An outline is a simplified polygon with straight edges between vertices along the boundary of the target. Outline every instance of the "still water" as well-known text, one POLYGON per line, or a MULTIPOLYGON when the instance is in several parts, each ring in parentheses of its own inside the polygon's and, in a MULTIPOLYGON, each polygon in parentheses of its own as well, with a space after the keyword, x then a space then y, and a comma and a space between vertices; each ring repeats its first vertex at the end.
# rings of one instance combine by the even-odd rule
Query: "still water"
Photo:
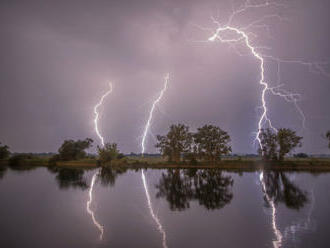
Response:
POLYGON ((263 171, 244 173, 235 173, 218 170, 113 170, 109 169, 81 170, 36 168, 38 169, 20 171, 9 169, 0 171, 0 247, 159 247, 330 247, 330 174, 319 174, 271 171, 263 171))

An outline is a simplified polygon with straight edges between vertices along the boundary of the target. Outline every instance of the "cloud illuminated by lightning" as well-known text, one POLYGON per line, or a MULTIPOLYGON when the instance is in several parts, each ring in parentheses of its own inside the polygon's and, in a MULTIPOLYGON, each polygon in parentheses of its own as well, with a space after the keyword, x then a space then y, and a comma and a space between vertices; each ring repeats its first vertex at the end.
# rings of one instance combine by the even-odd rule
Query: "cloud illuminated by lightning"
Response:
POLYGON ((148 133, 153 116, 153 113, 156 106, 162 98, 164 94, 167 89, 169 78, 169 74, 166 74, 165 78, 164 79, 164 85, 162 90, 161 90, 159 95, 158 98, 154 101, 150 110, 148 119, 146 124, 144 130, 141 143, 141 151, 142 155, 144 154, 145 150, 145 145, 146 137, 148 133))
POLYGON ((94 122, 95 131, 101 142, 102 146, 104 146, 104 139, 102 135, 101 135, 98 127, 99 115, 98 108, 102 105, 104 100, 112 91, 113 87, 111 82, 110 81, 109 86, 110 89, 103 95, 102 96, 99 102, 95 105, 94 110, 95 117, 94 122))
POLYGON ((89 191, 89 200, 87 202, 86 207, 88 214, 90 214, 92 218, 94 225, 99 229, 100 233, 99 239, 102 240, 103 238, 104 229, 102 225, 95 219, 94 213, 91 209, 91 204, 93 200, 93 190, 95 182, 97 176, 97 172, 93 175, 92 179, 91 184, 89 191))

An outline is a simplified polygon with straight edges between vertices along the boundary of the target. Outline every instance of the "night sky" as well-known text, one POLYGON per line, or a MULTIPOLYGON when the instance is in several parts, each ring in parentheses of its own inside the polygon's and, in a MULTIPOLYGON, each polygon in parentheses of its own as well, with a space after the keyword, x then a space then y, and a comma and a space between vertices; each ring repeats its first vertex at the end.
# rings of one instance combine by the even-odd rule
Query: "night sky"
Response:
MULTIPOLYGON (((99 129, 107 142, 117 142, 122 152, 139 152, 142 132, 152 103, 162 86, 165 73, 170 72, 169 87, 155 112, 150 134, 147 140, 146 152, 156 152, 154 135, 165 133, 170 125, 181 122, 190 126, 192 131, 205 124, 215 124, 230 133, 234 153, 251 153, 256 151, 253 142, 260 112, 257 108, 261 104, 260 97, 262 88, 258 85, 259 69, 257 60, 251 56, 239 56, 229 45, 199 41, 208 39, 213 33, 198 26, 216 28, 210 19, 211 15, 218 16, 219 20, 226 21, 231 12, 230 1, 167 1, 124 1, 27 1, 1 0, 0 5, 0 141, 10 146, 13 152, 55 152, 65 139, 81 139, 89 137, 100 143, 94 131, 93 108, 107 88, 110 80, 114 85, 113 93, 105 101, 101 113, 99 129)), ((330 0, 286 0, 284 8, 257 8, 238 16, 232 23, 238 27, 245 26, 264 15, 274 13, 284 17, 282 21, 275 19, 265 20, 264 24, 268 25, 271 36, 263 29, 252 30, 259 35, 252 40, 254 45, 271 47, 266 53, 283 59, 311 61, 330 61, 330 0)), ((281 98, 266 94, 269 115, 275 127, 286 127, 294 129, 304 137, 304 146, 299 151, 311 153, 328 153, 327 142, 322 136, 330 127, 330 77, 310 72, 307 66, 296 64, 282 64, 281 69, 281 81, 284 89, 301 94, 300 106, 306 117, 306 128, 302 128, 300 116, 293 104, 287 103, 281 98)), ((266 60, 266 78, 271 86, 276 86, 276 64, 266 60)), ((242 1, 233 1, 235 7, 242 1)), ((330 72, 328 64, 325 69, 330 72)))

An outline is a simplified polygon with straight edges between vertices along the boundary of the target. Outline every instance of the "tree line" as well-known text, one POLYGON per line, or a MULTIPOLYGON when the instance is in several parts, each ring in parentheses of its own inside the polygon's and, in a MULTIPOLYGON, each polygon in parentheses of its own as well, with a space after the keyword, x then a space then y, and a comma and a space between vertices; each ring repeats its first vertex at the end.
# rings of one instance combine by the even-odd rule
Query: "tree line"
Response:
MULTIPOLYGON (((212 125, 205 125, 197 129, 197 131, 193 133, 189 131, 189 127, 183 124, 179 124, 175 125, 171 125, 167 135, 157 135, 157 141, 156 148, 158 148, 163 156, 168 158, 168 162, 178 162, 187 160, 191 162, 201 161, 214 162, 221 160, 221 156, 228 155, 232 150, 230 144, 231 139, 228 133, 219 127, 212 125)), ((260 155, 263 159, 268 161, 271 160, 282 161, 287 154, 291 152, 297 147, 302 147, 302 137, 296 135, 296 132, 287 128, 282 128, 276 131, 269 128, 266 129, 261 129, 259 137, 260 141, 260 147, 258 151, 260 155)), ((329 149, 330 147, 330 132, 328 132, 327 136, 329 140, 329 149)))
MULTIPOLYGON (((157 135, 157 142, 155 147, 158 148, 163 157, 166 157, 169 162, 175 162, 188 161, 191 163, 196 163, 199 161, 204 161, 212 163, 219 161, 222 157, 231 153, 232 149, 230 144, 231 140, 230 135, 225 131, 219 127, 212 125, 205 125, 197 129, 197 132, 191 132, 188 125, 181 124, 170 125, 169 131, 164 135, 157 135)), ((260 156, 267 161, 283 161, 284 157, 298 147, 302 147, 302 137, 298 136, 295 131, 287 128, 282 128, 275 130, 268 128, 260 130, 260 147, 258 150, 260 156)), ((58 150, 58 154, 54 155, 50 160, 50 163, 56 163, 56 161, 67 161, 84 159, 88 157, 86 150, 92 147, 93 140, 89 138, 82 140, 65 140, 58 150)), ((111 163, 112 161, 121 159, 125 157, 119 150, 116 143, 108 143, 103 147, 97 146, 98 160, 101 164, 111 163)), ((6 159, 10 158, 14 161, 31 157, 23 154, 17 154, 10 157, 11 153, 7 145, 2 145, 0 141, 0 159, 6 159)), ((325 135, 330 150, 330 130, 325 135)))

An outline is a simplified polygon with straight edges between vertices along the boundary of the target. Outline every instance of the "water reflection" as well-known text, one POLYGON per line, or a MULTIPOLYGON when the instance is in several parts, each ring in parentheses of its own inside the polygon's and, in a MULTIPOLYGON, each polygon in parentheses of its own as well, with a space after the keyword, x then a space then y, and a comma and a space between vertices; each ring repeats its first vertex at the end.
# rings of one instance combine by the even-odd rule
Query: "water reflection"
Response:
MULTIPOLYGON (((130 233, 134 229, 126 229, 126 225, 138 224, 141 231, 145 232, 145 242, 162 242, 163 247, 182 246, 186 235, 196 236, 205 243, 210 240, 210 246, 223 245, 223 241, 218 239, 214 230, 220 230, 214 227, 225 225, 233 220, 232 229, 225 233, 224 242, 233 238, 237 238, 236 230, 241 232, 250 228, 260 234, 260 247, 290 247, 311 246, 313 241, 319 248, 327 239, 326 227, 328 227, 326 207, 329 199, 324 182, 329 182, 329 177, 316 180, 307 173, 295 173, 265 170, 260 173, 260 186, 255 184, 255 173, 247 173, 241 178, 225 171, 210 169, 177 169, 153 171, 152 178, 148 179, 151 174, 142 169, 139 173, 131 172, 122 177, 127 171, 126 169, 102 168, 91 170, 60 168, 48 168, 53 174, 49 176, 45 168, 40 168, 25 174, 17 173, 17 167, 0 167, 0 178, 8 177, 9 180, 0 181, 3 201, 1 211, 16 214, 4 214, 3 227, 17 214, 22 213, 16 220, 15 227, 21 220, 30 216, 30 212, 22 212, 20 206, 31 197, 25 194, 19 195, 10 193, 25 187, 32 197, 36 197, 40 194, 39 189, 48 187, 53 194, 49 199, 54 202, 64 199, 69 202, 75 195, 82 196, 81 201, 77 201, 72 209, 64 209, 62 213, 68 212, 68 217, 73 212, 82 210, 80 217, 86 221, 92 236, 85 235, 87 239, 94 243, 102 239, 100 246, 112 245, 117 246, 128 234, 134 244, 139 244, 140 232, 130 233), (143 205, 150 213, 151 225, 157 227, 160 235, 147 227, 143 229, 147 223, 140 220, 141 216, 136 212, 136 202, 143 205), (108 203, 119 202, 124 200, 132 201, 133 204, 114 204, 112 210, 102 214, 101 208, 109 209, 108 203), (183 215, 178 213, 168 213, 169 209, 174 210, 184 210, 191 207, 195 209, 183 215), (142 176, 146 197, 136 193, 141 187, 138 180, 142 176), (178 221, 182 224, 181 228, 186 225, 187 229, 181 232, 174 232, 178 221), (245 219, 236 215, 236 208, 243 212, 251 218, 245 219), (153 192, 162 202, 166 200, 165 206, 158 203, 152 196, 153 192), (226 215, 218 215, 216 211, 205 215, 205 209, 216 210, 226 215), (190 225, 196 225, 203 226, 203 230, 189 229, 190 225), (267 209, 267 215, 263 216, 260 211, 264 205, 267 209), (125 187, 136 187, 135 191, 129 192, 125 187), (97 204, 101 198, 106 198, 101 206, 97 204), (155 206, 167 208, 158 212, 155 206), (109 227, 111 227, 111 240, 107 238, 109 233, 109 227), (109 187, 117 187, 108 194, 109 187), (315 202, 312 186, 315 186, 315 202), (60 192, 69 188, 76 190, 60 192), (245 195, 249 197, 248 202, 246 197, 237 197, 245 195), (237 199, 233 202, 234 192, 237 199), (133 212, 128 217, 125 213, 133 212), (4 215, 13 216, 6 219, 4 215), (79 195, 80 190, 86 190, 79 195), (250 223, 252 217, 255 223, 250 223), (123 209, 114 209, 123 206, 123 209)), ((62 218, 53 218, 51 214, 47 216, 48 208, 57 204, 43 205, 27 205, 29 210, 32 206, 45 207, 45 211, 40 211, 45 226, 50 221, 56 223, 57 228, 69 227, 67 232, 75 229, 68 225, 76 219, 62 218)), ((238 244, 229 240, 228 247, 241 247, 242 241, 247 246, 253 247, 253 242, 244 236, 238 244)), ((14 233, 13 229, 3 228, 7 237, 14 233)), ((82 243, 80 247, 91 247, 90 243, 82 243)), ((32 169, 28 167, 19 167, 20 171, 32 169)), ((30 233, 40 231, 32 226, 30 233)), ((187 246, 193 246, 191 241, 187 239, 187 246)), ((31 237, 27 242, 34 242, 31 237)), ((78 235, 83 231, 79 230, 78 235)))
POLYGON ((100 234, 99 239, 102 240, 103 238, 104 231, 104 227, 96 220, 94 212, 91 208, 91 206, 93 199, 93 191, 98 172, 96 172, 93 176, 91 182, 90 188, 89 191, 89 198, 86 204, 86 209, 88 214, 91 215, 92 219, 92 220, 94 224, 100 232, 100 234))
POLYGON ((114 186, 115 184, 115 182, 118 176, 126 173, 127 169, 123 168, 116 168, 116 169, 109 167, 102 167, 99 172, 98 175, 98 179, 100 182, 102 186, 114 186))
POLYGON ((308 202, 307 193, 303 191, 296 185, 292 182, 284 172, 272 171, 262 171, 260 174, 260 180, 264 194, 264 199, 266 206, 271 208, 272 212, 272 227, 276 240, 273 241, 274 248, 282 247, 283 243, 283 236, 286 240, 290 229, 293 234, 302 227, 304 228, 308 228, 310 221, 311 210, 308 216, 308 221, 304 222, 302 226, 300 224, 292 225, 286 228, 283 235, 278 226, 276 219, 277 215, 277 208, 278 203, 284 203, 287 208, 298 210, 304 207, 304 205, 308 202))
POLYGON ((147 204, 150 214, 154 220, 156 224, 158 229, 162 236, 162 244, 163 248, 168 248, 166 238, 166 232, 160 221, 158 217, 155 213, 153 209, 152 203, 150 197, 148 186, 144 172, 144 169, 141 170, 141 175, 143 184, 145 191, 147 200, 147 204))
POLYGON ((234 182, 231 176, 225 175, 223 171, 212 169, 186 169, 182 170, 176 169, 169 169, 166 173, 162 173, 160 180, 156 187, 158 190, 156 197, 164 197, 168 202, 171 210, 184 210, 190 207, 190 201, 198 201, 199 204, 210 210, 223 208, 226 205, 230 203, 233 197, 232 188, 234 182))
POLYGON ((299 188, 296 184, 292 182, 289 178, 284 172, 272 171, 263 171, 263 175, 265 186, 265 192, 268 197, 264 197, 266 204, 269 204, 269 197, 273 200, 275 204, 283 203, 289 208, 298 210, 304 207, 304 206, 308 201, 307 193, 299 188))
POLYGON ((49 168, 49 172, 50 171, 56 174, 56 178, 55 176, 56 182, 57 182, 60 189, 64 189, 65 190, 71 188, 78 188, 84 190, 88 189, 88 184, 86 179, 84 176, 84 171, 83 169, 79 169, 59 168, 49 168))
POLYGON ((7 171, 7 167, 5 166, 0 165, 0 180, 3 179, 7 171))

